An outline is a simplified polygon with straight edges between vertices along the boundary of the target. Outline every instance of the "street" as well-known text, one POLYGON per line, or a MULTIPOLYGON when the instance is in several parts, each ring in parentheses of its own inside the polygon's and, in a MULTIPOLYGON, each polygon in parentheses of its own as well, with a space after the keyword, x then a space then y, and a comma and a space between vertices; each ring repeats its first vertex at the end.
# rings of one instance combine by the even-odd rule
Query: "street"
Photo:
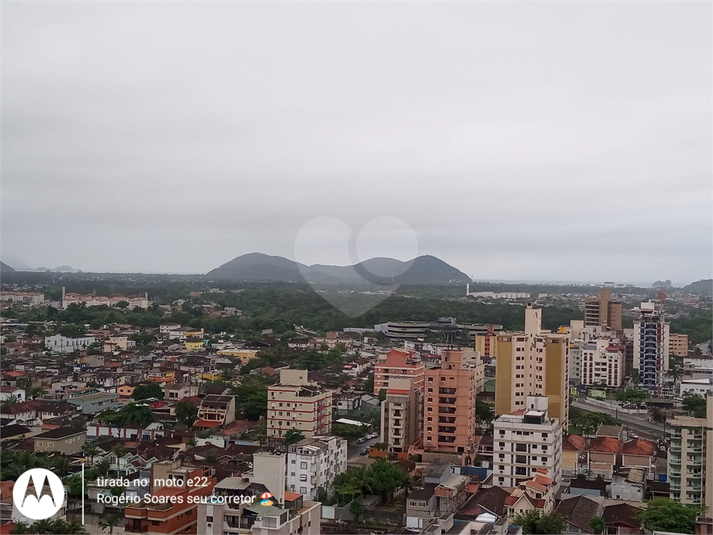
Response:
POLYGON ((652 437, 658 438, 663 436, 663 424, 654 422, 649 422, 646 415, 634 415, 621 412, 623 411, 609 410, 597 405, 590 404, 584 401, 573 401, 572 406, 592 412, 599 412, 611 415, 620 420, 626 426, 646 438, 652 437))
POLYGON ((379 442, 380 437, 376 437, 378 438, 371 439, 359 445, 355 440, 348 443, 348 460, 352 460, 359 456, 362 449, 370 447, 374 444, 379 442))

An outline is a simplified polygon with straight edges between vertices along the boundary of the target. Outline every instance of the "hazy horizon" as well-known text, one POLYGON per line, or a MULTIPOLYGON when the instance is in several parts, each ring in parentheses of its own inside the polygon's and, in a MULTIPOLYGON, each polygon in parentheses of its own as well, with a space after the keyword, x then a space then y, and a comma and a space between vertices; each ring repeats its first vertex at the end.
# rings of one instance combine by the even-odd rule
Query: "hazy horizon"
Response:
POLYGON ((206 272, 245 252, 258 251, 310 263, 349 265, 372 256, 415 256, 428 253, 477 278, 544 280, 701 280, 713 274, 711 4, 694 2, 538 3, 275 3, 9 2, 2 4, 2 260, 32 266, 70 266, 89 272, 206 272))

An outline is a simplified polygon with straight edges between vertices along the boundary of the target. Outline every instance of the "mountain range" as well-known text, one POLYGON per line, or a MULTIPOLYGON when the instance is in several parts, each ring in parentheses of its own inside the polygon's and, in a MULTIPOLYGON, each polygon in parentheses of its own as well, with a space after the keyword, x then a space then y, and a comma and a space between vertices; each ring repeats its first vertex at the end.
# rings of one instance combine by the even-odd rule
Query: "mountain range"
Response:
POLYGON ((433 256, 423 255, 406 262, 388 258, 375 258, 349 266, 338 266, 317 264, 308 266, 279 256, 272 256, 260 253, 250 253, 236 258, 209 272, 206 276, 210 278, 228 280, 276 281, 298 281, 305 280, 312 283, 350 283, 366 281, 379 284, 442 284, 471 282, 466 274, 433 256))

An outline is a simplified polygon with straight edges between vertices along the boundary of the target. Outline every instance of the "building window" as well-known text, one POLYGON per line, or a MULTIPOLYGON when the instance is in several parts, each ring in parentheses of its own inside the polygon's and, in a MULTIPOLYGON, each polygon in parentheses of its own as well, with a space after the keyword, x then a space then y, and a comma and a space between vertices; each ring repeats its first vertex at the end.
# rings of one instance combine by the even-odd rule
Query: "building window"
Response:
POLYGON ((307 493, 307 488, 305 487, 300 487, 300 493, 304 495, 305 494, 307 493))
POLYGON ((206 522, 212 523, 213 521, 213 517, 211 516, 206 516, 206 522))
POLYGON ((307 469, 307 462, 301 462, 300 464, 300 468, 303 469, 307 469))
POLYGON ((300 477, 300 481, 304 482, 307 481, 307 475, 305 474, 301 474, 300 477))

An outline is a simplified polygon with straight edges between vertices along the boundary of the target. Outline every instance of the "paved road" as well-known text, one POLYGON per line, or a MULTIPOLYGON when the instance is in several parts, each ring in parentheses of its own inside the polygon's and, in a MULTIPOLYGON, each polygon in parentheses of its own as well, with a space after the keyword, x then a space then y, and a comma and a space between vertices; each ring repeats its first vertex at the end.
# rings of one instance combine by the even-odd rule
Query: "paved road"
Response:
POLYGON ((348 460, 352 460, 358 457, 363 449, 368 447, 380 441, 378 436, 377 438, 371 439, 361 444, 357 444, 356 440, 348 443, 348 451, 347 449, 348 456, 348 460))
POLYGON ((649 422, 647 415, 639 415, 623 413, 622 411, 610 410, 604 408, 597 405, 590 404, 582 401, 573 401, 572 406, 582 409, 594 412, 601 412, 615 417, 623 422, 625 426, 629 427, 636 432, 648 436, 659 437, 663 436, 663 428, 662 424, 654 422, 649 422))

